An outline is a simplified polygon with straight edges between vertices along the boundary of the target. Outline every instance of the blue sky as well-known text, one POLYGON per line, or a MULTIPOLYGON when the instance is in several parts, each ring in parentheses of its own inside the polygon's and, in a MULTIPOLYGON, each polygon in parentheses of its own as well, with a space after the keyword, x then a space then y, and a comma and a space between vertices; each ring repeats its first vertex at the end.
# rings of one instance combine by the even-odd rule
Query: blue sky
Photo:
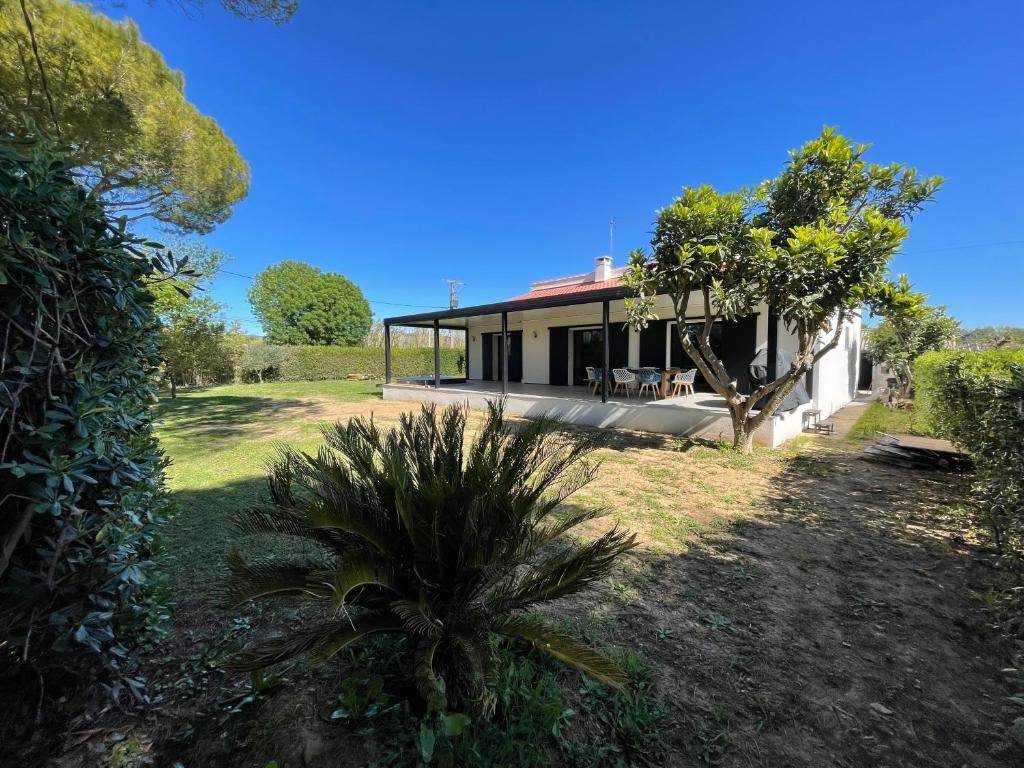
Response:
MULTIPOLYGON (((199 15, 185 16, 173 0, 131 1, 109 13, 135 17, 143 37, 185 74, 187 97, 224 127, 252 167, 251 194, 207 241, 233 255, 228 269, 250 275, 286 257, 345 274, 376 302, 444 306, 449 276, 463 281, 462 304, 484 303, 522 293, 532 280, 586 271, 608 247, 608 219, 616 217, 615 264, 633 247, 646 245, 653 214, 685 185, 708 183, 730 190, 777 174, 788 152, 832 124, 857 141, 874 143, 873 160, 903 162, 948 179, 937 199, 916 221, 895 267, 968 325, 1024 324, 1024 215, 1018 186, 1024 175, 1024 4, 1015 2, 701 3, 580 2, 448 3, 304 0, 291 24, 246 23, 211 5, 199 15)), ((249 330, 258 331, 245 298, 248 280, 223 274, 211 290, 249 330)), ((374 303, 375 313, 385 316, 417 310, 374 303)))

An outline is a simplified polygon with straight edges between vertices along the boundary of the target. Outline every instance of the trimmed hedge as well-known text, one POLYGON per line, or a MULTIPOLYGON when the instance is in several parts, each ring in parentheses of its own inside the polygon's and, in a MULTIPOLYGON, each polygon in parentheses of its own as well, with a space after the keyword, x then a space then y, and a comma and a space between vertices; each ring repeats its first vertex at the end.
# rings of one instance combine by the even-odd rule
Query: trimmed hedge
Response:
POLYGON ((977 421, 976 411, 985 405, 973 402, 972 384, 977 390, 983 381, 990 378, 1009 380, 1012 364, 1024 365, 1024 349, 995 349, 979 352, 952 350, 928 352, 918 358, 914 364, 915 395, 914 410, 931 432, 954 442, 970 450, 970 446, 965 441, 977 421))
MULTIPOLYGON (((383 379, 385 374, 384 348, 328 346, 283 346, 284 358, 275 378, 286 381, 307 381, 341 379, 351 374, 367 374, 374 378, 383 379)), ((392 377, 432 374, 434 363, 433 348, 392 348, 392 377)), ((441 373, 445 375, 462 375, 465 371, 465 354, 462 349, 441 348, 441 373)))
POLYGON ((1015 565, 1024 565, 1024 350, 994 350, 983 352, 935 352, 922 356, 916 366, 918 381, 917 397, 923 400, 924 412, 935 433, 952 441, 971 453, 977 467, 972 485, 972 506, 977 510, 979 523, 990 534, 992 542, 999 551, 1015 560, 1015 565))

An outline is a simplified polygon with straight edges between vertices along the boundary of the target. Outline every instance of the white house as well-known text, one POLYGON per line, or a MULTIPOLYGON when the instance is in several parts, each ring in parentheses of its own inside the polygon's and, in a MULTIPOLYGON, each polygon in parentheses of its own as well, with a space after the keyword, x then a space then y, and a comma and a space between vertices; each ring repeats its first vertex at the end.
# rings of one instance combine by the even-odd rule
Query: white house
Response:
MULTIPOLYGON (((384 319, 387 379, 382 391, 385 399, 467 404, 483 408, 488 400, 505 396, 507 412, 525 416, 547 415, 572 423, 692 435, 731 435, 731 423, 723 402, 697 374, 696 395, 643 399, 632 396, 613 396, 602 386, 595 395, 586 385, 588 366, 601 369, 653 367, 662 370, 694 368, 679 341, 670 297, 658 297, 655 309, 659 318, 641 333, 627 327, 624 300, 630 294, 620 281, 624 268, 614 268, 609 257, 598 257, 592 272, 532 283, 530 291, 500 303, 388 318, 384 319), (439 329, 466 330, 466 378, 441 377, 436 353, 434 374, 393 382, 390 365, 390 329, 395 326, 434 327, 436 350, 439 329)), ((816 409, 824 419, 856 396, 860 350, 860 316, 847 322, 839 345, 818 361, 805 384, 811 402, 775 416, 756 436, 759 443, 776 446, 802 430, 806 410, 816 409)), ((711 343, 742 391, 751 390, 750 362, 761 349, 776 366, 797 348, 795 337, 766 305, 735 321, 716 321, 711 343)), ((698 331, 703 327, 703 310, 695 302, 687 313, 687 325, 698 331)))

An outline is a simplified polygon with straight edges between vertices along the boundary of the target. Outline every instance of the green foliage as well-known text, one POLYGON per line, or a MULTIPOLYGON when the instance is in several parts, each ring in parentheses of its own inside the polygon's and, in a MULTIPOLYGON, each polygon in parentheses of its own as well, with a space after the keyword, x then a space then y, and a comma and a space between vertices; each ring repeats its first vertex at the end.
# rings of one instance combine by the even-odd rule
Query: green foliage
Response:
POLYGON ((326 444, 315 454, 283 448, 269 475, 272 504, 239 517, 244 533, 297 537, 313 543, 317 552, 295 560, 232 556, 233 578, 225 595, 233 604, 250 599, 295 595, 324 604, 325 620, 260 643, 238 654, 233 663, 241 669, 261 668, 307 652, 323 660, 378 633, 398 633, 410 637, 412 678, 431 712, 492 709, 484 682, 496 672, 490 638, 495 634, 523 640, 605 683, 619 685, 622 673, 606 657, 525 612, 532 606, 576 593, 606 575, 617 556, 634 545, 634 538, 615 528, 587 544, 572 542, 563 534, 598 514, 590 510, 555 513, 562 501, 592 479, 596 468, 584 460, 594 446, 557 432, 554 423, 540 419, 512 427, 494 405, 477 437, 466 445, 466 411, 453 407, 440 413, 428 406, 417 416, 404 414, 399 428, 383 432, 372 420, 358 418, 322 429, 326 444))
POLYGON ((538 768, 561 765, 583 768, 649 763, 659 754, 657 743, 667 710, 655 697, 648 668, 633 654, 614 653, 628 678, 621 688, 609 688, 584 677, 571 701, 563 687, 564 672, 555 662, 538 655, 523 655, 515 645, 503 641, 496 646, 498 674, 487 684, 496 705, 492 718, 458 715, 411 717, 380 763, 391 768, 422 766, 477 768, 500 766, 504 768, 538 768))
POLYGON ((56 119, 55 126, 18 1, 0 5, 0 133, 16 133, 22 128, 24 115, 59 135, 74 148, 71 157, 79 178, 101 196, 109 211, 123 213, 130 221, 149 216, 171 229, 206 233, 230 217, 233 206, 248 194, 249 170, 237 149, 213 119, 202 115, 185 97, 183 74, 169 69, 159 53, 140 39, 138 28, 129 20, 119 24, 79 3, 62 0, 33 0, 28 4, 56 119))
POLYGON ((981 524, 999 550, 1018 561, 1024 557, 1024 350, 993 350, 986 352, 933 352, 922 356, 917 363, 918 399, 935 433, 952 441, 971 453, 976 469, 972 490, 972 500, 981 524))
POLYGON ((355 346, 362 343, 370 329, 372 316, 369 305, 359 288, 340 274, 324 272, 309 264, 287 260, 259 272, 248 294, 254 313, 263 326, 267 341, 274 344, 355 346))
POLYGON ((14 663, 49 673, 59 670, 120 674, 132 627, 147 618, 144 597, 155 525, 164 509, 163 457, 155 442, 150 422, 158 357, 158 324, 147 282, 176 268, 173 261, 108 221, 102 204, 75 181, 70 161, 42 142, 0 143, 0 317, 4 341, 0 377, 0 507, 0 664, 14 663))
POLYGON ((650 255, 634 250, 624 281, 635 293, 626 306, 631 323, 642 328, 652 316, 654 296, 667 293, 674 301, 682 346, 716 392, 728 401, 737 445, 750 450, 752 433, 766 421, 816 361, 838 345, 845 320, 884 290, 888 263, 908 232, 904 223, 933 195, 941 182, 937 178, 918 180, 915 171, 897 164, 881 166, 865 162, 866 145, 854 144, 828 127, 820 136, 792 154, 779 177, 763 183, 754 194, 721 194, 709 187, 690 188, 658 214, 650 255), (713 321, 743 314, 765 305, 795 334, 799 346, 790 369, 748 395, 738 392, 728 372, 711 347, 708 336, 713 321), (692 317, 691 296, 700 299, 706 332, 695 339, 685 332, 687 315, 692 317))
POLYGON ((964 347, 971 350, 980 351, 999 348, 1016 349, 1024 349, 1024 328, 1016 327, 994 327, 988 326, 963 332, 961 341, 964 347))
MULTIPOLYGON (((203 243, 193 240, 179 240, 171 243, 168 249, 183 268, 171 278, 163 277, 150 281, 148 287, 154 298, 154 310, 162 322, 166 323, 175 316, 188 311, 188 304, 192 299, 201 298, 229 257, 224 252, 209 248, 203 243)), ((222 309, 219 305, 213 304, 219 313, 222 309)))
MULTIPOLYGON (((299 5, 298 0, 220 0, 220 4, 228 11, 248 20, 269 20, 276 24, 287 23, 298 9, 299 5)), ((204 0, 191 0, 201 4, 204 0)))
POLYGON ((203 385, 231 380, 235 371, 237 353, 229 343, 223 318, 223 306, 203 293, 227 258, 225 253, 209 249, 199 242, 183 242, 175 245, 173 253, 185 270, 172 278, 151 281, 149 288, 154 297, 154 309, 161 320, 160 343, 164 377, 170 383, 172 398, 180 385, 203 385))
POLYGON ((968 388, 968 383, 991 378, 1007 379, 1013 364, 1024 364, 1024 350, 996 349, 982 352, 973 352, 965 350, 949 350, 926 353, 917 359, 914 366, 914 376, 917 383, 914 406, 926 427, 936 435, 958 442, 962 436, 970 434, 975 425, 972 411, 983 406, 967 400, 971 393, 968 388))
POLYGON ((913 379, 913 363, 922 353, 949 348, 954 345, 960 336, 960 327, 958 321, 947 315, 944 307, 932 307, 924 303, 924 295, 910 291, 909 284, 905 275, 901 275, 899 285, 882 294, 879 311, 885 316, 879 326, 870 330, 867 335, 867 352, 873 361, 887 366, 896 374, 900 382, 903 397, 910 397, 913 379))
POLYGON ((245 380, 256 378, 259 382, 263 382, 265 378, 279 378, 283 365, 289 354, 290 348, 262 343, 248 344, 244 350, 238 367, 241 374, 240 379, 245 380))
POLYGON ((203 385, 230 380, 233 370, 225 342, 225 324, 220 318, 220 307, 207 297, 191 298, 180 311, 173 314, 162 326, 160 332, 160 352, 165 365, 164 372, 172 387, 172 397, 178 385, 203 385))
MULTIPOLYGON (((300 346, 296 347, 283 347, 285 354, 278 377, 286 381, 298 381, 325 380, 343 378, 350 374, 366 374, 378 379, 383 379, 385 375, 384 351, 380 348, 328 346, 300 346)), ((405 376, 432 374, 434 369, 434 354, 432 348, 394 348, 391 353, 393 377, 398 378, 405 376)), ((441 373, 445 375, 459 375, 458 364, 459 357, 465 354, 460 350, 441 348, 440 353, 441 373)))

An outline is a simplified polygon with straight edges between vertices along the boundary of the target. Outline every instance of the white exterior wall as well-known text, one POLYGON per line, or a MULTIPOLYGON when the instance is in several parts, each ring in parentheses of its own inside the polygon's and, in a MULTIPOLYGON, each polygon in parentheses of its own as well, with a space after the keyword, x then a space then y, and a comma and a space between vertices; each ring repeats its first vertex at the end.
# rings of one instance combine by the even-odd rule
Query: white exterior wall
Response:
MULTIPOLYGON (((523 384, 549 384, 549 327, 568 326, 572 328, 600 327, 602 323, 601 304, 584 304, 580 305, 522 312, 508 312, 508 330, 523 332, 523 384)), ((482 378, 482 333, 501 333, 500 316, 484 316, 467 318, 469 342, 468 378, 478 380, 482 378)), ((625 302, 618 300, 609 303, 609 321, 612 326, 626 324, 625 302)), ((635 367, 639 365, 639 333, 630 328, 628 340, 628 365, 635 367)), ((674 310, 669 296, 661 296, 656 299, 654 311, 662 319, 674 319, 674 310)), ((767 311, 762 307, 758 313, 756 343, 759 347, 767 342, 768 322, 767 311)), ((698 302, 691 300, 688 316, 695 318, 702 317, 703 312, 698 302)), ((567 359, 567 371, 572 363, 567 359)))
MULTIPOLYGON (((861 334, 861 316, 859 312, 844 324, 843 334, 837 347, 827 353, 815 366, 812 378, 811 405, 803 406, 794 413, 800 414, 812 407, 820 411, 822 420, 856 398, 859 371, 861 334)), ((798 343, 794 332, 780 324, 778 339, 778 348, 792 356, 798 351, 798 343)), ((831 340, 832 332, 821 334, 817 343, 819 348, 831 340)))
MULTIPOLYGON (((523 331, 523 374, 522 383, 549 384, 549 327, 569 326, 574 327, 600 327, 602 323, 602 308, 600 304, 586 304, 542 310, 531 310, 523 312, 510 312, 508 318, 508 331, 523 331)), ((501 333, 500 316, 488 316, 476 318, 468 318, 467 325, 470 338, 469 379, 482 379, 482 333, 501 333)), ((609 320, 611 325, 623 325, 626 321, 624 301, 610 301, 609 320)), ((639 359, 639 335, 631 331, 629 342, 629 360, 639 359)), ((567 358, 566 365, 568 369, 570 362, 567 358)))
MULTIPOLYGON (((859 312, 855 317, 844 324, 842 335, 836 348, 828 352, 816 365, 813 380, 814 393, 813 398, 816 406, 822 413, 822 417, 826 417, 856 398, 860 359, 861 319, 859 312)), ((831 339, 830 335, 824 335, 818 342, 823 345, 831 339)))

